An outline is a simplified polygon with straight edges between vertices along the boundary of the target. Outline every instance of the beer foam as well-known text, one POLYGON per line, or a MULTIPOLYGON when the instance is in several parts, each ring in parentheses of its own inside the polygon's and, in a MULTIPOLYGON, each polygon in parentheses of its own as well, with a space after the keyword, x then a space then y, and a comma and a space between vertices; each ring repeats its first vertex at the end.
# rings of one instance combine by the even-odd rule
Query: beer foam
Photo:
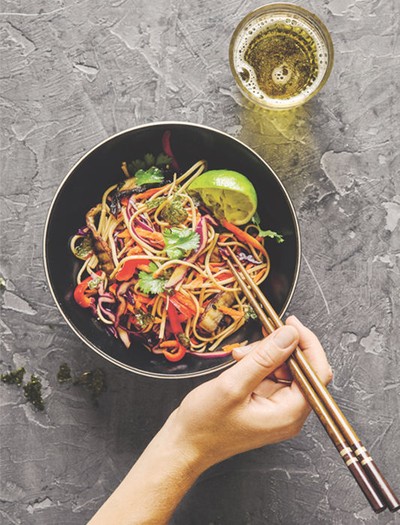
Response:
MULTIPOLYGON (((321 35, 312 24, 309 23, 295 14, 279 13, 266 13, 248 22, 237 36, 233 51, 233 61, 234 67, 239 77, 242 90, 254 97, 260 99, 260 103, 278 108, 290 107, 301 104, 306 99, 317 89, 323 79, 328 67, 328 50, 325 42, 321 35), (303 92, 289 99, 281 99, 269 97, 262 91, 258 84, 256 74, 253 68, 245 59, 245 53, 250 43, 262 32, 269 26, 273 26, 279 23, 301 28, 309 34, 313 40, 317 49, 318 63, 318 72, 316 77, 312 83, 305 88, 303 92)), ((277 67, 274 71, 274 82, 283 84, 289 80, 277 67)))

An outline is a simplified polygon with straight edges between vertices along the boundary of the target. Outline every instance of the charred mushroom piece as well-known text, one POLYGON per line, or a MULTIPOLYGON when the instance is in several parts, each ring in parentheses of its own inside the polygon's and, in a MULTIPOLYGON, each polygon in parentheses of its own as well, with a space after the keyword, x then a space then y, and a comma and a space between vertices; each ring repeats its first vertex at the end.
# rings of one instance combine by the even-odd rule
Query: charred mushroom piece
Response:
POLYGON ((123 183, 119 185, 118 189, 119 193, 129 192, 135 189, 137 186, 135 177, 131 177, 127 179, 126 179, 123 183))
POLYGON ((86 216, 86 223, 92 234, 93 238, 93 250, 98 259, 100 268, 109 276, 113 272, 114 268, 114 263, 113 263, 111 250, 109 246, 106 241, 102 238, 97 229, 95 225, 95 218, 101 210, 101 203, 88 212, 86 216))
POLYGON ((222 306, 229 307, 234 303, 235 298, 233 293, 229 292, 221 292, 208 304, 205 311, 200 319, 200 323, 199 324, 200 328, 207 332, 212 333, 216 331, 219 325, 225 314, 218 309, 222 306))

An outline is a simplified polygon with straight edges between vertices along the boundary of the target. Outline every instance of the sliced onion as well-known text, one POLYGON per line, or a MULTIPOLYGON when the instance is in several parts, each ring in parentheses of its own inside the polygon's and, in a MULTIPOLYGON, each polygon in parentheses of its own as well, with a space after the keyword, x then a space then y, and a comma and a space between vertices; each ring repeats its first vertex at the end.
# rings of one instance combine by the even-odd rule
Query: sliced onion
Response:
POLYGON ((219 358, 226 357, 232 355, 232 352, 225 352, 221 351, 217 352, 198 352, 187 350, 187 354, 188 353, 197 357, 209 359, 210 358, 219 358))
POLYGON ((121 340, 127 348, 129 348, 131 344, 131 342, 128 334, 125 330, 118 326, 119 327, 116 327, 117 332, 121 340))
POLYGON ((104 295, 99 298, 98 301, 97 305, 101 312, 104 317, 110 321, 110 323, 115 323, 115 314, 104 307, 105 304, 115 304, 115 298, 109 294, 112 297, 109 297, 104 294, 104 295))
POLYGON ((141 219, 135 218, 135 225, 140 227, 146 230, 147 231, 154 232, 155 230, 147 223, 147 219, 143 216, 141 216, 141 219), (146 219, 146 223, 145 221, 146 219))

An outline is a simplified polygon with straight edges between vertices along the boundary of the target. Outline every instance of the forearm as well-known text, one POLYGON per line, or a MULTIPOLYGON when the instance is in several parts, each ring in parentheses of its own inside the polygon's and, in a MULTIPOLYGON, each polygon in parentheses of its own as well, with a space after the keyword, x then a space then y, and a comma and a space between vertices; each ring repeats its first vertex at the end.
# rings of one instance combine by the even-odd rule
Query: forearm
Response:
POLYGON ((188 450, 180 440, 179 432, 174 429, 173 414, 146 449, 116 490, 97 512, 88 525, 107 525, 111 523, 121 525, 158 525, 167 524, 177 506, 185 494, 205 468, 192 452, 188 450))

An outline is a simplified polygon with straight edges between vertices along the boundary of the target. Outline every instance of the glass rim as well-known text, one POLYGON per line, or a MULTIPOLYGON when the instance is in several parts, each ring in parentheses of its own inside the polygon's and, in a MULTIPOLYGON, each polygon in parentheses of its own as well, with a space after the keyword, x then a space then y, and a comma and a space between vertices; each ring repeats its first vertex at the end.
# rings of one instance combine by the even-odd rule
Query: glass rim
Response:
POLYGON ((304 8, 295 4, 289 3, 275 3, 266 4, 257 8, 246 15, 239 23, 236 27, 232 35, 229 46, 229 61, 231 71, 237 85, 244 96, 255 104, 266 109, 279 110, 286 110, 301 106, 308 101, 318 93, 326 83, 332 71, 334 60, 334 50, 331 36, 325 24, 318 16, 304 8), (252 20, 262 15, 272 13, 280 13, 288 13, 298 15, 313 25, 323 39, 327 49, 328 61, 326 70, 320 82, 312 93, 311 93, 299 103, 290 105, 281 104, 280 107, 272 105, 264 100, 261 100, 250 92, 244 87, 241 79, 235 68, 234 59, 234 48, 238 38, 244 27, 252 20))

